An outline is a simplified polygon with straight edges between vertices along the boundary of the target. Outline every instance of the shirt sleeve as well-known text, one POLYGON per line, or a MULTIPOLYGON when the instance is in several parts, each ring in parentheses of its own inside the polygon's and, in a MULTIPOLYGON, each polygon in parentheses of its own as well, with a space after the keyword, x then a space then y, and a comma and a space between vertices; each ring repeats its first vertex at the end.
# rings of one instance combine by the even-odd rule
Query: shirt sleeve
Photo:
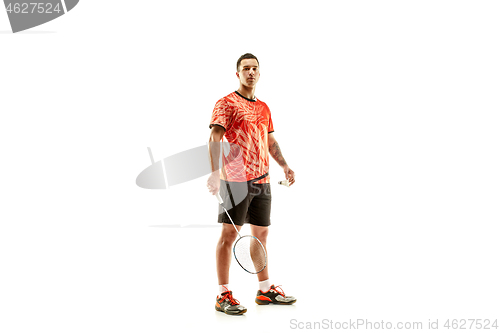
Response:
POLYGON ((272 133, 274 132, 274 128, 272 120, 271 113, 268 107, 269 120, 268 127, 268 133, 272 133))
POLYGON ((212 115, 210 122, 209 128, 211 128, 215 125, 221 126, 227 131, 231 126, 233 118, 233 114, 232 109, 224 98, 218 101, 215 106, 212 115))

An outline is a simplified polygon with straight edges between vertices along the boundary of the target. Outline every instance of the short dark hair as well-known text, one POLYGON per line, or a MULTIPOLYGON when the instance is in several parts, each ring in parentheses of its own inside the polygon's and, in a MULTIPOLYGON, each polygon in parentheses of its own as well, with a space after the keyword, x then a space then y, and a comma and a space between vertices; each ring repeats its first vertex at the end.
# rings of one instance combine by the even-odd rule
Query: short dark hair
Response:
POLYGON ((240 57, 237 62, 237 71, 239 71, 239 67, 241 63, 242 60, 247 59, 255 59, 259 65, 260 65, 258 60, 256 56, 250 53, 247 53, 241 56, 240 57))

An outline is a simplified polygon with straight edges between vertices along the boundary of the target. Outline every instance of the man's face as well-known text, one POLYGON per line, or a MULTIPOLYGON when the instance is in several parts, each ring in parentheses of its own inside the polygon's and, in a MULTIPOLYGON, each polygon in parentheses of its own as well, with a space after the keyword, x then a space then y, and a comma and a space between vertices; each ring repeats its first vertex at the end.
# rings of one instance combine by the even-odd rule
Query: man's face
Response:
POLYGON ((243 59, 240 64, 239 70, 236 74, 239 79, 241 84, 250 88, 255 87, 260 77, 259 67, 258 63, 256 59, 243 59))

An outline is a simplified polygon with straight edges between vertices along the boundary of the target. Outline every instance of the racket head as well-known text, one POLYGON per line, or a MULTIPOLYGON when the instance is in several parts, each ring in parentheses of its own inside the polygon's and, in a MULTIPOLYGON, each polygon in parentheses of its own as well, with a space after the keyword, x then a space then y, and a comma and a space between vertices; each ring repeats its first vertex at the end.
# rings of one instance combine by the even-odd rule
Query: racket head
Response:
POLYGON ((261 242, 255 237, 251 235, 247 235, 238 239, 235 243, 233 247, 233 253, 236 260, 241 267, 247 272, 252 274, 256 274, 264 270, 267 265, 267 254, 265 249, 261 242))

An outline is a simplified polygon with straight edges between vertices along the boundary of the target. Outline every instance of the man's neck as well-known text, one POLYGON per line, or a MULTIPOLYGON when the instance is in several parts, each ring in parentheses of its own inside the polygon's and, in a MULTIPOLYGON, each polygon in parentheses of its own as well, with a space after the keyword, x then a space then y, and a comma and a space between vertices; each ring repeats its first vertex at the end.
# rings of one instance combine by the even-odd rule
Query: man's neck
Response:
POLYGON ((245 86, 241 85, 240 86, 240 87, 237 91, 243 96, 248 99, 254 100, 255 98, 255 88, 249 88, 245 86))

